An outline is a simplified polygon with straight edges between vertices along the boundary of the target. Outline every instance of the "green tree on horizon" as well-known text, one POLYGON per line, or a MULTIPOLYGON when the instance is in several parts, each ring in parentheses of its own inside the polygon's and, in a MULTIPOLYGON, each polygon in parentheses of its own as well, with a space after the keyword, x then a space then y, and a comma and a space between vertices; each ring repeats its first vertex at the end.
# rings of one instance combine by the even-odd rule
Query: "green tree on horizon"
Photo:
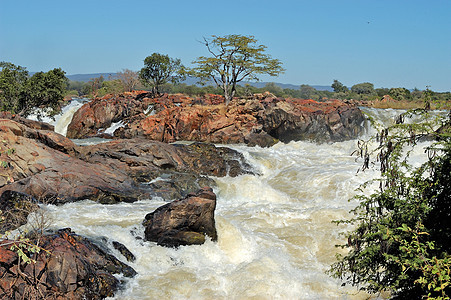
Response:
POLYGON ((284 72, 282 64, 279 60, 271 58, 271 56, 265 53, 267 46, 257 44, 257 39, 253 36, 246 36, 235 34, 220 36, 212 35, 210 39, 205 38, 203 43, 206 47, 211 57, 201 56, 192 62, 197 65, 188 72, 189 75, 200 79, 200 82, 203 83, 208 80, 212 80, 216 85, 222 89, 226 100, 227 105, 235 95, 238 83, 245 79, 252 81, 259 81, 258 75, 265 74, 272 76, 276 76, 284 72))
POLYGON ((185 78, 184 71, 184 67, 181 63, 180 59, 175 59, 171 58, 167 55, 156 53, 152 54, 144 59, 144 66, 139 73, 139 77, 143 83, 143 84, 151 86, 153 91, 155 95, 159 95, 159 90, 161 86, 168 82, 176 83, 179 82, 185 78))
POLYGON ((335 79, 331 86, 333 89, 335 93, 344 93, 348 92, 349 89, 345 86, 339 81, 335 79))

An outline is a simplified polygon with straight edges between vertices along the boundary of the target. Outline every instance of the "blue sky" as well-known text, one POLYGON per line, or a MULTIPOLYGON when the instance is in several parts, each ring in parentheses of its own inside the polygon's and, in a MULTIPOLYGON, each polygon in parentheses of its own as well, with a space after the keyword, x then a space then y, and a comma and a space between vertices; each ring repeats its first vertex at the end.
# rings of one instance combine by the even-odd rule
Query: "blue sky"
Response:
POLYGON ((286 72, 277 78, 264 76, 261 80, 295 84, 330 85, 335 78, 348 86, 363 82, 371 82, 377 87, 402 87, 423 89, 427 86, 436 91, 451 91, 451 0, 370 0, 254 1, 206 1, 200 0, 182 1, 160 0, 137 1, 131 0, 45 1, 0 0, 0 61, 8 61, 26 67, 30 71, 45 71, 59 66, 68 74, 114 72, 127 68, 138 71, 143 65, 144 58, 154 52, 162 53, 182 60, 188 67, 196 57, 207 54, 205 47, 199 42, 204 36, 233 34, 253 35, 264 45, 271 56, 282 61, 286 72))

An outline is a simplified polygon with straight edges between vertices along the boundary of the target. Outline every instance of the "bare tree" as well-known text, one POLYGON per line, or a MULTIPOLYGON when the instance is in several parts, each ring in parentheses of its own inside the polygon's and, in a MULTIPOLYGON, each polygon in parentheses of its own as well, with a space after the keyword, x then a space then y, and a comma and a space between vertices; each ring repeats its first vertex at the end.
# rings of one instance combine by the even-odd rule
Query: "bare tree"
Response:
POLYGON ((123 86, 125 91, 131 92, 138 85, 140 81, 139 80, 138 73, 129 69, 123 69, 122 71, 117 73, 118 78, 121 82, 123 86))

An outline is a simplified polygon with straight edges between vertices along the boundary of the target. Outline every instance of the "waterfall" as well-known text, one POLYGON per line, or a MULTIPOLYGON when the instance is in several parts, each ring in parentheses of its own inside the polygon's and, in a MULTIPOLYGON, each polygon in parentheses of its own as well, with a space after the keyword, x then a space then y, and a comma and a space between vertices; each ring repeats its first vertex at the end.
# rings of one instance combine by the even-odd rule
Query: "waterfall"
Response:
MULTIPOLYGON (((53 117, 45 116, 39 120, 42 121, 50 124, 54 126, 54 131, 61 134, 65 136, 67 132, 67 128, 71 121, 74 114, 83 104, 90 99, 84 98, 73 98, 70 103, 62 108, 61 112, 53 117)), ((33 120, 38 120, 37 113, 38 112, 34 112, 26 118, 33 120)), ((43 114, 45 115, 45 109, 43 114)), ((39 110, 41 109, 36 109, 39 110)))
MULTIPOLYGON (((325 144, 318 144, 301 141, 285 144, 279 143, 270 148, 250 147, 236 145, 228 146, 241 152, 260 175, 216 178, 217 208, 215 214, 219 242, 207 241, 204 245, 184 246, 177 249, 165 248, 136 238, 143 235, 142 221, 145 215, 165 203, 160 199, 149 199, 136 202, 102 205, 92 201, 82 201, 61 206, 47 205, 55 228, 71 227, 78 234, 97 239, 106 238, 114 255, 132 266, 139 273, 135 278, 126 279, 124 288, 112 299, 274 299, 366 299, 367 295, 351 287, 342 287, 340 281, 329 277, 324 273, 335 259, 336 245, 344 242, 340 232, 348 229, 335 225, 330 221, 350 217, 348 212, 358 204, 354 200, 350 201, 360 184, 378 175, 378 171, 374 169, 356 173, 362 162, 350 155, 357 147, 357 140, 325 144), (138 259, 130 264, 110 245, 113 240, 119 241, 128 247, 138 259)), ((364 108, 365 112, 384 124, 392 122, 398 111, 364 108)), ((421 161, 422 151, 413 152, 412 159, 421 161)), ((365 136, 375 131, 369 128, 365 136)), ((61 121, 62 126, 68 121, 61 121)))

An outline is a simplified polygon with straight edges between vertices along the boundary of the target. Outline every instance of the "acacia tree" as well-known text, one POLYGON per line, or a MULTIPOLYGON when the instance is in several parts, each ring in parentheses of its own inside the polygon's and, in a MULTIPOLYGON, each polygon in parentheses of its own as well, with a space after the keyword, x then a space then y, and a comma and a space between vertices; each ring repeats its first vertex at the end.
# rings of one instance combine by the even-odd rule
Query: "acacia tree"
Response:
POLYGON ((199 78, 202 83, 208 80, 213 80, 217 86, 223 90, 227 105, 234 96, 236 92, 236 84, 245 79, 253 81, 259 81, 258 75, 263 74, 267 74, 271 76, 276 76, 284 72, 281 62, 265 53, 266 46, 257 44, 257 40, 254 36, 232 35, 227 35, 222 37, 213 35, 210 39, 205 38, 203 43, 207 48, 212 57, 200 56, 192 63, 198 65, 189 71, 189 75, 199 78))
POLYGON ((167 55, 157 53, 153 53, 153 54, 145 58, 144 63, 144 67, 139 71, 139 76, 144 85, 150 85, 154 94, 158 95, 160 86, 168 82, 177 83, 185 78, 184 71, 184 67, 181 63, 180 59, 175 59, 171 58, 167 55))

